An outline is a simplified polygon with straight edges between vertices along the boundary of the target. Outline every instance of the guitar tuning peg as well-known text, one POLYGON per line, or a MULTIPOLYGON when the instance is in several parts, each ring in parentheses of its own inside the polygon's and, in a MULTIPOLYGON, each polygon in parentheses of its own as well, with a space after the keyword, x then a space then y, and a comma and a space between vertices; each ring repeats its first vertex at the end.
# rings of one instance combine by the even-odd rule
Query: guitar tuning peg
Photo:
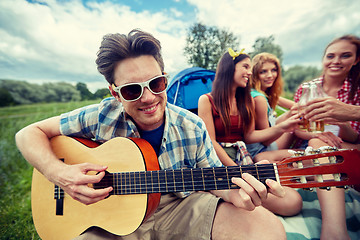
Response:
POLYGON ((304 188, 304 190, 312 192, 314 191, 314 188, 304 188))
POLYGON ((329 191, 331 190, 331 187, 327 186, 329 187, 318 187, 321 189, 325 189, 323 190, 327 189, 325 190, 329 191))
POLYGON ((304 156, 305 154, 305 152, 303 151, 298 151, 288 150, 290 154, 291 153, 293 156, 297 157, 298 156, 304 156))
POLYGON ((347 188, 348 190, 348 186, 336 186, 336 188, 342 188, 346 190, 347 188))

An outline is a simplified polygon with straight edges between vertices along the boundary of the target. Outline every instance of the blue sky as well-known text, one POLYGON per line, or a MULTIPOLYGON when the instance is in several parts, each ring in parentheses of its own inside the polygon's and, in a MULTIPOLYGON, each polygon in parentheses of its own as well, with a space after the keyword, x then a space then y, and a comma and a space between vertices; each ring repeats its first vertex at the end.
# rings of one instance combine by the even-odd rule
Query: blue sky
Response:
POLYGON ((336 37, 349 33, 360 36, 360 5, 358 0, 304 0, 298 1, 276 0, 151 0, 32 0, 0 0, 0 79, 26 80, 37 83, 56 81, 85 82, 92 91, 106 86, 106 82, 96 69, 95 58, 102 36, 108 33, 127 33, 135 27, 150 32, 162 42, 165 71, 173 75, 189 66, 183 54, 187 29, 195 23, 200 22, 208 26, 215 26, 233 32, 240 40, 240 46, 233 46, 238 49, 243 48, 250 52, 255 41, 259 37, 274 35, 276 44, 280 45, 283 51, 284 65, 288 67, 298 64, 320 66, 323 50, 327 43, 336 37))
MULTIPOLYGON (((182 0, 175 1, 177 0, 123 0, 119 1, 113 0, 111 2, 119 4, 120 3, 123 5, 129 6, 131 11, 139 12, 148 11, 153 12, 164 11, 168 10, 172 8, 177 9, 182 12, 184 18, 192 18, 196 17, 194 12, 195 8, 190 4, 186 1, 182 0)), ((86 4, 86 2, 91 2, 91 0, 83 0, 82 2, 86 4)), ((103 0, 99 1, 97 2, 106 2, 103 0)))

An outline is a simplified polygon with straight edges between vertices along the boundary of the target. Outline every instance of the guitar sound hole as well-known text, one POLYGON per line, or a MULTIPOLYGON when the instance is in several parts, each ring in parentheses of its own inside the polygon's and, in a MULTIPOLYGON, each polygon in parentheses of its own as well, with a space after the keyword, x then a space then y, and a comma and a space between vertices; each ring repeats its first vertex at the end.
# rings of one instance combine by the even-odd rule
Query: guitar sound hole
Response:
MULTIPOLYGON (((112 174, 107 171, 105 171, 105 175, 101 180, 99 183, 94 183, 93 186, 94 189, 101 189, 106 188, 112 186, 113 186, 113 174, 112 174)), ((114 190, 110 192, 110 195, 113 195, 114 190)), ((98 172, 97 174, 99 174, 98 172)))

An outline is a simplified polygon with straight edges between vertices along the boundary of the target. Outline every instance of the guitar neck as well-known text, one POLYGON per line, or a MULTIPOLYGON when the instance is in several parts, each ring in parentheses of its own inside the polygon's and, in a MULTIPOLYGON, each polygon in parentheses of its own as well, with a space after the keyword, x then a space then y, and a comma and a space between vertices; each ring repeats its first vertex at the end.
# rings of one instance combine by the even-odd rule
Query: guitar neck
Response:
MULTIPOLYGON (((109 194, 116 195, 145 194, 152 193, 183 192, 217 190, 234 189, 239 187, 231 182, 231 177, 237 177, 241 178, 243 173, 249 173, 260 181, 264 183, 266 179, 272 179, 284 186, 295 188, 312 188, 316 187, 347 186, 360 183, 360 169, 359 164, 360 152, 356 150, 341 150, 335 151, 331 149, 319 151, 315 150, 311 153, 304 155, 286 158, 274 164, 267 164, 236 166, 232 166, 209 168, 193 168, 170 170, 160 170, 155 153, 148 142, 142 139, 137 139, 115 138, 98 147, 93 151, 89 148, 77 145, 72 140, 69 144, 63 139, 59 139, 65 145, 76 145, 76 156, 78 156, 78 149, 82 149, 86 153, 91 155, 94 154, 94 159, 101 159, 103 153, 106 153, 106 159, 112 159, 111 165, 117 166, 112 173, 107 172, 102 180, 98 183, 93 185, 95 189, 105 188, 111 186, 114 190, 109 194), (126 168, 120 163, 128 161, 128 158, 121 158, 118 154, 118 146, 122 146, 125 151, 135 160, 136 167, 126 168), (321 165, 319 159, 323 159, 321 165), (138 154, 131 154, 135 152, 138 154)), ((76 159, 72 160, 71 155, 66 158, 67 161, 77 163, 76 159)), ((64 149, 62 152, 67 153, 64 149)))
POLYGON ((261 165, 232 166, 213 168, 198 168, 171 170, 146 171, 132 172, 107 173, 101 182, 93 185, 95 189, 102 188, 109 186, 112 186, 114 190, 110 193, 113 195, 140 194, 156 193, 179 192, 200 191, 219 190, 239 188, 239 187, 231 182, 231 177, 241 177, 243 173, 248 173, 252 175, 262 182, 266 179, 278 180, 276 164, 263 164, 261 165))

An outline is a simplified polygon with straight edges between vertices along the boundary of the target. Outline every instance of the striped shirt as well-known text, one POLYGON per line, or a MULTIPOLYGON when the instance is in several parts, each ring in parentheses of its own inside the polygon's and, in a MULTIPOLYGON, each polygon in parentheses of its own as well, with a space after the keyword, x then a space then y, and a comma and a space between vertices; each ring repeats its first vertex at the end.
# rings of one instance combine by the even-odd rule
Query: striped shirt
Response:
MULTIPOLYGON (((186 110, 168 103, 165 112, 165 123, 163 136, 158 159, 161 170, 162 169, 198 168, 203 167, 216 167, 223 166, 217 156, 203 121, 196 115, 186 110)), ((64 135, 75 137, 79 137, 90 138, 99 142, 104 142, 116 137, 140 137, 139 131, 131 118, 126 117, 122 104, 113 98, 106 98, 98 104, 87 106, 61 115, 60 131, 64 135)))

